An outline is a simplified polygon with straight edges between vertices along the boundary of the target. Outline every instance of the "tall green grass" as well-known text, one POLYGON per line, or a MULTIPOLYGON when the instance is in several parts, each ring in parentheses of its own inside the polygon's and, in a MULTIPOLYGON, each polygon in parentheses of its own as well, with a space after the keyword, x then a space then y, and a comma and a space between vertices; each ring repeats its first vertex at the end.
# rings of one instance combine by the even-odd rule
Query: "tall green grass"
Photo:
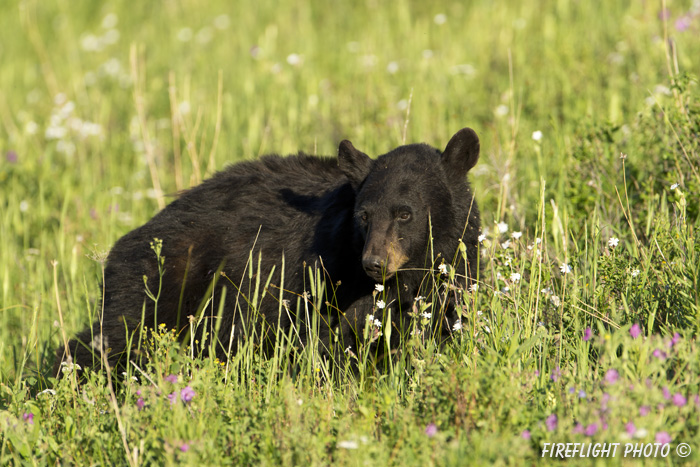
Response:
POLYGON ((0 463, 158 464, 181 462, 252 464, 496 464, 538 462, 545 442, 672 442, 668 461, 681 461, 674 449, 681 442, 691 446, 690 464, 700 460, 699 410, 700 244, 697 238, 700 184, 698 73, 700 11, 697 2, 446 2, 209 2, 41 1, 6 2, 0 9, 0 388, 0 463), (478 130, 483 155, 470 176, 483 216, 482 269, 478 290, 464 290, 451 274, 435 276, 435 300, 416 302, 415 330, 385 367, 358 350, 358 372, 319 360, 314 347, 277 346, 271 358, 250 344, 224 362, 197 358, 166 329, 148 330, 142 338, 154 356, 149 366, 132 367, 111 386, 104 371, 77 387, 74 378, 50 379, 53 351, 94 317, 100 308, 102 266, 107 251, 120 236, 145 222, 177 194, 228 164, 270 152, 335 154, 339 140, 349 139, 366 153, 379 154, 405 142, 425 142, 441 147, 463 125, 478 130), (436 346, 420 314, 436 310, 445 293, 453 294, 462 312, 461 327, 447 346, 436 346))

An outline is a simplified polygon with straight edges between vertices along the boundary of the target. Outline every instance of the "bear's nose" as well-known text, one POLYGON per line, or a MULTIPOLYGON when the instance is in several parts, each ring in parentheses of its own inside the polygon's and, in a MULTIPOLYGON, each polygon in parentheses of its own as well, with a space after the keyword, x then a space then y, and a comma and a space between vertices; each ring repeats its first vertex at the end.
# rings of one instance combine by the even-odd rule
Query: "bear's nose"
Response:
POLYGON ((370 275, 374 277, 381 277, 383 267, 384 263, 379 256, 369 256, 364 258, 362 262, 364 270, 370 275))

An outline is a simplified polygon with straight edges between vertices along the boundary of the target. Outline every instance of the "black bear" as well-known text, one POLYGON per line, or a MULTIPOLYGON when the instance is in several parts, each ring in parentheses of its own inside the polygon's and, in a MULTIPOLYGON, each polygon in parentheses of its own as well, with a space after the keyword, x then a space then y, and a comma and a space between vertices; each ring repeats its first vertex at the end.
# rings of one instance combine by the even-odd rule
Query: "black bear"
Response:
MULTIPOLYGON (((338 159, 301 154, 285 157, 270 155, 231 166, 184 193, 144 225, 121 238, 111 250, 105 266, 103 308, 95 323, 58 351, 57 367, 69 358, 84 368, 101 365, 103 352, 111 367, 137 356, 138 331, 142 326, 174 329, 179 336, 190 335, 192 321, 208 317, 218 356, 225 355, 251 336, 267 349, 274 348, 276 332, 294 336, 303 345, 308 339, 311 322, 316 323, 323 351, 334 359, 357 344, 368 317, 377 309, 378 292, 391 313, 392 343, 397 339, 418 295, 431 293, 430 277, 441 263, 456 265, 456 273, 466 286, 476 279, 478 255, 479 213, 466 175, 479 158, 479 140, 473 129, 465 128, 453 135, 443 152, 423 143, 401 146, 373 160, 345 140, 339 144, 338 159), (311 283, 321 277, 326 285, 321 299, 310 297, 311 283), (460 250, 466 254, 466 261, 458 261, 460 250)), ((444 314, 432 317, 438 328, 449 330, 458 317, 444 314)))

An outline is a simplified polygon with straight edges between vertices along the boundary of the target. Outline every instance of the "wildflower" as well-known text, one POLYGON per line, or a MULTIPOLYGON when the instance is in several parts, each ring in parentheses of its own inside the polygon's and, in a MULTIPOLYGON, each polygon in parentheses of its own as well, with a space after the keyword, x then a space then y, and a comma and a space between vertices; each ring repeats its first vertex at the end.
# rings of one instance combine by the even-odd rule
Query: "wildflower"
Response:
POLYGON ((630 335, 633 339, 635 339, 640 336, 641 332, 641 328, 638 323, 634 323, 631 327, 629 331, 630 335))
POLYGON ((635 269, 631 271, 631 276, 634 277, 638 276, 640 274, 640 270, 639 269, 635 269))
POLYGON ((520 231, 516 232, 513 232, 511 236, 512 236, 512 238, 516 239, 516 240, 522 237, 522 232, 520 231))
POLYGON ((380 320, 376 319, 373 321, 373 325, 378 329, 382 327, 382 322, 380 320))
POLYGON ((474 292, 478 291, 479 286, 475 282, 475 284, 470 285, 469 290, 470 292, 474 292))
POLYGON ((195 396, 196 394, 194 390, 188 385, 189 386, 187 386, 181 390, 180 395, 181 400, 186 403, 190 402, 195 396))
POLYGON ((584 331, 583 337, 583 341, 588 341, 591 339, 592 335, 592 331, 590 327, 587 327, 584 331))
POLYGON ((511 274, 510 279, 512 282, 516 282, 520 281, 521 277, 521 274, 516 272, 511 274))
POLYGON ((482 234, 479 235, 478 239, 479 243, 481 243, 486 239, 486 235, 482 233, 482 234))
POLYGON ((139 398, 136 403, 138 410, 143 410, 143 409, 145 406, 145 402, 143 398, 139 397, 139 398))
POLYGON ((582 424, 581 423, 577 423, 573 429, 572 432, 574 434, 583 434, 584 432, 584 428, 582 424))
POLYGON ((655 349, 652 354, 655 357, 661 360, 665 360, 667 358, 667 354, 661 350, 659 349, 655 349))
POLYGON ((171 405, 175 405, 177 402, 177 392, 175 391, 171 392, 173 393, 168 394, 168 396, 167 397, 170 402, 171 405))
POLYGON ((460 331, 462 328, 462 324, 461 319, 459 319, 454 323, 453 328, 453 330, 456 331, 460 331))
POLYGON ((551 301, 555 307, 556 307, 560 306, 561 302, 560 298, 557 296, 556 295, 552 295, 550 298, 551 301))
POLYGON ((438 268, 441 274, 446 275, 448 275, 448 272, 447 265, 443 263, 441 264, 440 264, 438 268))
POLYGON ((357 449, 359 444, 355 441, 346 440, 344 441, 340 441, 336 444, 337 448, 346 449, 357 449))
POLYGON ((582 399, 586 398, 586 393, 582 388, 578 393, 578 397, 582 399))
POLYGON ((169 382, 173 384, 177 383, 178 380, 178 376, 174 374, 171 374, 167 376, 163 379, 167 382, 169 382))
POLYGON ((506 105, 502 104, 498 106, 495 108, 494 113, 497 117, 502 117, 508 114, 510 108, 506 105))
POLYGON ((424 300, 426 298, 422 296, 418 296, 413 300, 416 302, 420 302, 424 300))
POLYGON ((508 240, 500 245, 504 249, 508 249, 510 246, 510 240, 508 240))
POLYGON ((383 299, 382 301, 381 299, 376 302, 377 309, 384 309, 386 306, 386 304, 383 299))
POLYGON ((561 377, 562 375, 561 370, 559 366, 557 366, 557 367, 553 369, 551 373, 550 378, 553 382, 557 382, 561 377))
POLYGON ((615 369, 609 369, 606 373, 604 378, 607 383, 609 384, 613 384, 617 382, 619 378, 619 374, 617 370, 615 369))
POLYGON ((558 424, 558 420, 556 414, 551 414, 550 416, 546 418, 545 423, 548 430, 549 431, 553 431, 557 429, 558 424))
POLYGON ((214 19, 213 23, 216 28, 221 30, 226 29, 229 27, 230 23, 230 19, 228 15, 226 14, 221 14, 214 19))
POLYGON ((650 407, 648 406, 642 406, 639 408, 639 412, 640 416, 644 416, 648 415, 651 411, 650 407))
POLYGON ((594 423, 593 424, 589 424, 586 428, 584 433, 585 433, 586 436, 594 436, 598 430, 598 425, 594 423))
POLYGON ((387 72, 390 74, 395 74, 399 69, 399 65, 397 62, 393 61, 391 62, 389 62, 387 66, 387 72))
POLYGON ((300 65, 302 62, 302 58, 299 54, 293 53, 289 55, 288 55, 286 59, 286 60, 289 65, 296 66, 300 65))
POLYGON ((187 443, 183 443, 179 448, 181 452, 187 452, 190 448, 189 444, 187 443))
POLYGON ((503 222, 498 223, 497 226, 499 233, 504 233, 508 231, 508 224, 502 221, 503 222))
POLYGON ((421 315, 424 319, 428 320, 431 319, 432 313, 428 312, 425 312, 421 313, 421 315))
POLYGON ((445 14, 441 13, 440 13, 436 15, 435 14, 434 20, 435 24, 439 25, 443 25, 447 20, 447 16, 445 14))
POLYGON ((429 437, 431 438, 436 435, 438 431, 435 423, 431 423, 426 426, 425 430, 425 434, 429 437))
POLYGON ((686 30, 690 27, 692 23, 692 18, 688 15, 684 15, 676 20, 674 24, 675 27, 677 31, 682 32, 686 30))
POLYGON ((666 432, 665 431, 661 431, 656 434, 655 439, 656 442, 662 444, 669 444, 672 440, 671 436, 666 432))
POLYGON ((16 152, 11 150, 6 153, 6 161, 10 163, 16 163, 18 159, 18 156, 16 152))
POLYGON ((524 439, 526 440, 530 440, 531 439, 531 435, 530 431, 526 429, 527 430, 523 430, 520 436, 524 439))
POLYGON ((56 395, 56 391, 52 389, 45 389, 37 394, 37 395, 41 395, 45 394, 52 395, 52 396, 56 395))
POLYGON ((543 135, 541 131, 539 130, 537 130, 532 133, 532 139, 535 141, 539 141, 541 140, 543 135))
POLYGON ((625 424, 625 429, 628 435, 631 437, 636 433, 636 427, 632 421, 629 421, 629 422, 625 424))
POLYGON ((664 386, 662 390, 662 393, 665 400, 667 400, 671 399, 671 394, 667 386, 664 386))
POLYGON ((675 183, 671 185, 670 190, 676 190, 674 189, 678 188, 679 184, 677 183, 675 183))
POLYGON ((23 416, 23 420, 27 423, 32 425, 34 424, 33 417, 34 419, 34 414, 30 412, 28 413, 24 413, 23 416))
POLYGON ((679 393, 675 393, 672 399, 674 405, 678 407, 682 407, 686 405, 687 401, 686 397, 679 393))
POLYGON ((674 335, 669 343, 669 349, 672 349, 680 340, 680 334, 677 332, 675 332, 674 335))
POLYGON ((571 272, 572 270, 569 264, 565 263, 562 263, 561 267, 560 265, 560 270, 562 274, 567 274, 571 272))
POLYGON ((612 248, 617 247, 619 243, 619 239, 616 237, 611 237, 608 241, 608 246, 612 248))
POLYGON ((384 291, 384 286, 381 284, 376 284, 375 286, 375 290, 378 292, 380 292, 384 291))

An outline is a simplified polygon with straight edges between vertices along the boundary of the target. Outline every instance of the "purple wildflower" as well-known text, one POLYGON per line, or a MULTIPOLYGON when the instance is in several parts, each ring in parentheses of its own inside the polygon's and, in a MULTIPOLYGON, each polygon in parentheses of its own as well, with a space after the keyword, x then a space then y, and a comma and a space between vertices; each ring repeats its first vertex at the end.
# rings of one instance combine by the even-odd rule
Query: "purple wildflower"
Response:
POLYGON ((181 452, 187 452, 190 448, 189 444, 187 443, 183 443, 179 448, 181 452))
POLYGON ((650 407, 648 406, 642 406, 639 408, 639 412, 640 416, 644 416, 648 415, 651 411, 650 407))
POLYGON ((556 368, 552 370, 550 377, 550 378, 553 382, 557 382, 561 377, 562 375, 561 370, 559 366, 556 367, 556 368))
POLYGON ((574 394, 576 391, 575 387, 571 386, 573 387, 570 387, 568 391, 570 394, 574 394))
POLYGON ((437 427, 435 423, 431 423, 426 426, 425 430, 425 434, 429 437, 431 438, 436 435, 438 431, 437 427))
POLYGON ((145 402, 143 398, 139 397, 139 398, 136 403, 138 410, 143 410, 143 409, 145 406, 145 402))
POLYGON ((671 13, 670 9, 666 8, 660 11, 658 15, 659 19, 663 21, 669 19, 671 15, 671 13))
POLYGON ((176 390, 175 392, 169 393, 167 397, 171 404, 171 405, 175 405, 176 404, 178 399, 176 390))
POLYGON ((629 421, 629 422, 625 424, 625 429, 628 435, 631 437, 636 433, 636 427, 632 421, 629 421))
POLYGON ((677 31, 682 32, 688 29, 691 25, 692 21, 690 17, 686 15, 684 15, 676 20, 675 23, 675 27, 677 31))
POLYGON ((178 376, 174 374, 171 374, 167 376, 163 379, 167 382, 169 382, 173 384, 177 383, 178 380, 178 376))
POLYGON ((196 394, 194 390, 189 386, 187 386, 181 390, 180 396, 182 401, 186 403, 190 402, 194 397, 196 394))
POLYGON ((586 393, 582 388, 580 391, 579 389, 578 396, 580 398, 586 398, 586 393))
POLYGON ((583 337, 583 341, 587 341, 591 339, 592 335, 592 331, 590 327, 587 327, 584 331, 583 337))
POLYGON ((629 331, 630 334, 633 339, 635 339, 641 335, 641 329, 640 324, 636 323, 631 326, 631 327, 629 331))
POLYGON ((34 424, 33 417, 34 419, 34 414, 30 412, 31 413, 24 413, 23 416, 23 420, 27 423, 32 425, 34 424))
POLYGON ((577 423, 573 429, 572 432, 574 434, 583 434, 584 432, 584 428, 582 424, 581 423, 577 423))
POLYGON ((16 152, 12 150, 11 150, 6 153, 6 161, 10 163, 16 163, 18 159, 18 156, 16 152))
POLYGON ((667 354, 663 351, 657 348, 653 351, 652 355, 657 358, 661 360, 665 360, 667 358, 667 354))
POLYGON ((700 407, 700 395, 695 394, 693 397, 694 402, 697 407, 700 407))
POLYGON ((678 407, 682 407, 686 405, 687 401, 686 397, 685 397, 680 393, 675 393, 673 396, 672 401, 673 399, 673 404, 677 406, 678 407))
POLYGON ((521 438, 522 438, 526 440, 530 440, 531 439, 531 435, 530 431, 526 429, 527 430, 523 430, 521 434, 521 438))
POLYGON ((548 430, 549 431, 553 431, 557 429, 558 424, 558 420, 556 414, 552 414, 546 418, 545 423, 548 430))
POLYGON ((677 332, 675 332, 669 343, 669 349, 672 349, 680 340, 680 334, 677 332))
POLYGON ((593 436, 597 433, 598 429, 598 425, 594 423, 593 424, 589 424, 586 428, 584 433, 585 433, 586 436, 593 436))
POLYGON ((667 386, 664 386, 662 390, 662 393, 665 400, 667 400, 671 399, 671 395, 670 391, 667 386))
POLYGON ((615 369, 609 369, 606 373, 604 378, 605 378, 606 383, 611 384, 613 384, 617 382, 619 378, 619 374, 617 370, 615 369))
POLYGON ((672 440, 671 436, 666 432, 665 431, 661 431, 656 434, 655 439, 656 442, 662 444, 667 444, 671 442, 672 440))

